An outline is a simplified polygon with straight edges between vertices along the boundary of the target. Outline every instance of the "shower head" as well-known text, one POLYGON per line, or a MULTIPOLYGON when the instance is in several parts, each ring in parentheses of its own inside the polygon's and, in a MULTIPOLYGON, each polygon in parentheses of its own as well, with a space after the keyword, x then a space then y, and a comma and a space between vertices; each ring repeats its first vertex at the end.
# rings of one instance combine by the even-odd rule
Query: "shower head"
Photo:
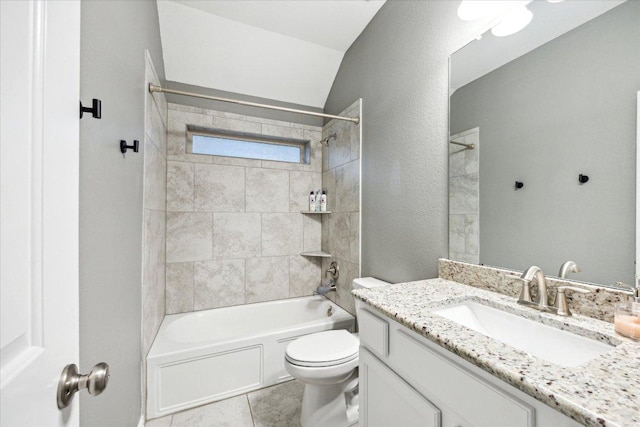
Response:
POLYGON ((325 146, 328 146, 331 139, 336 140, 337 138, 337 134, 335 131, 334 133, 325 138, 320 141, 321 144, 325 146))

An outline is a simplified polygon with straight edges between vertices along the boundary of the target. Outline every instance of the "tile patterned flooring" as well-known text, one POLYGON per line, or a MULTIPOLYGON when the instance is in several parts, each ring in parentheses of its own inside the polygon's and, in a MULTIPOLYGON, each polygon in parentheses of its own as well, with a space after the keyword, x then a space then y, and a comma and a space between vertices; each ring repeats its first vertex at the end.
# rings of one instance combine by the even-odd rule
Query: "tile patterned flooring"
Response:
POLYGON ((259 390, 210 404, 149 421, 145 425, 145 427, 299 427, 300 414, 304 385, 295 380, 259 390))

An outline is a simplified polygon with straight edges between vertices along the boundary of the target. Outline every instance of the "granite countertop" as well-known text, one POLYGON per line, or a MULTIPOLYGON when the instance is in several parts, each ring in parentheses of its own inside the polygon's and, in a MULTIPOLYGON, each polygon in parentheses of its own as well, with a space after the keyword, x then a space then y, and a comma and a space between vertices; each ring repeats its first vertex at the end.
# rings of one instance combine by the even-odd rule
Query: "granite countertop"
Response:
POLYGON ((518 305, 512 297, 442 279, 427 280, 353 291, 354 296, 368 304, 376 310, 542 402, 587 426, 640 426, 640 343, 615 334, 613 324, 583 316, 562 317, 518 305), (586 363, 576 367, 559 366, 500 342, 430 312, 434 309, 469 299, 524 317, 614 345, 614 349, 586 363))

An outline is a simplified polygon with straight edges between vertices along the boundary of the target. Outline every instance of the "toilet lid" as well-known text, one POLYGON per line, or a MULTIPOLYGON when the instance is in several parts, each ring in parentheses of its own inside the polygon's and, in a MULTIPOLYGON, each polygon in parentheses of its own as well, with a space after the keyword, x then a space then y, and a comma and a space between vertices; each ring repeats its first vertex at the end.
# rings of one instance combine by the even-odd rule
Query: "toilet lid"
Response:
POLYGON ((286 359, 293 364, 303 366, 332 366, 348 362, 358 357, 359 344, 359 340, 346 330, 332 330, 310 334, 297 339, 288 344, 285 351, 286 359))

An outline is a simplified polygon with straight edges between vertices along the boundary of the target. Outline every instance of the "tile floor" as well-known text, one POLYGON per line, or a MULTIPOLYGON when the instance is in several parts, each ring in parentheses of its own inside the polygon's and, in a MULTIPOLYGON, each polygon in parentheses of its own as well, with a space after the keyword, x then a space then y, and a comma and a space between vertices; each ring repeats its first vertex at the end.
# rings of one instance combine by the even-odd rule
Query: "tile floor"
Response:
POLYGON ((295 380, 256 391, 178 413, 149 421, 144 427, 300 427, 299 422, 303 392, 303 384, 295 380))

